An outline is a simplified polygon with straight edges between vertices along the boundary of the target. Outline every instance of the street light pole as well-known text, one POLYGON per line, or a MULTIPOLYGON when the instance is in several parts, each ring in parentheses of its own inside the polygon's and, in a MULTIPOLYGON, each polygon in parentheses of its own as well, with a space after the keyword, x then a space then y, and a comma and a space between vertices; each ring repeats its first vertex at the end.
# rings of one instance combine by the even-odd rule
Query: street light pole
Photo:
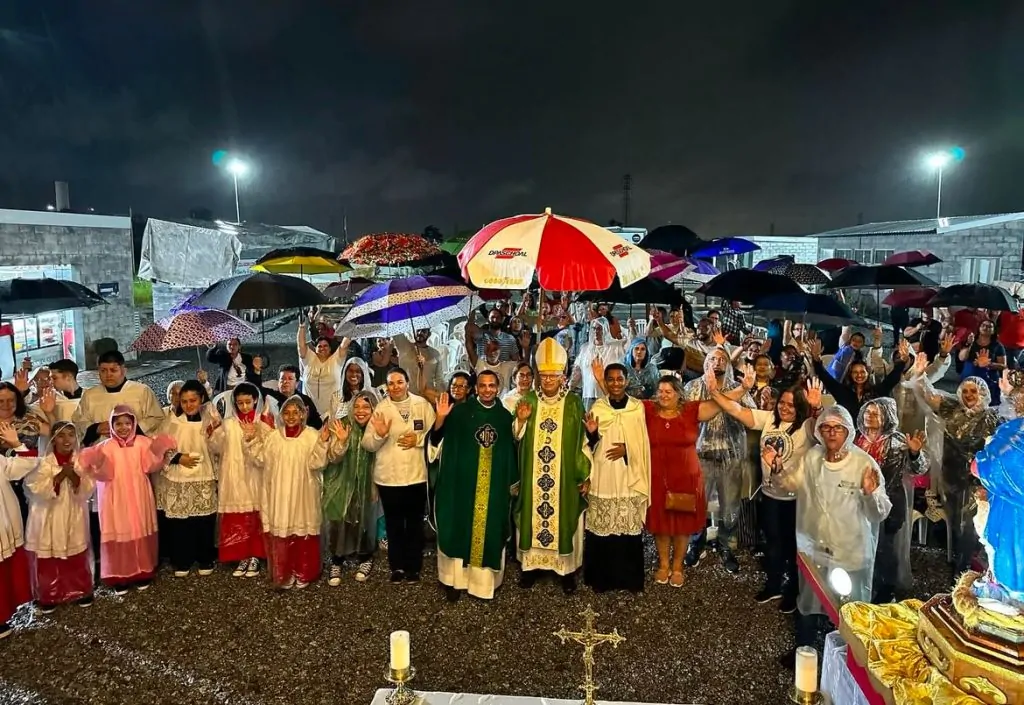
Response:
MULTIPOLYGON (((937 220, 941 219, 942 182, 943 166, 939 164, 937 171, 937 194, 936 217, 937 220)), ((237 208, 237 180, 236 182, 236 210, 237 208)))
POLYGON ((953 157, 949 151, 934 153, 927 158, 926 162, 929 167, 937 172, 937 188, 936 211, 936 220, 941 219, 942 189, 942 180, 944 168, 949 164, 953 157))
MULTIPOLYGON (((241 224, 239 199, 238 184, 238 174, 236 170, 232 170, 234 186, 234 191, 236 210, 236 223, 241 224)), ((941 192, 941 169, 940 171, 940 194, 941 192)))

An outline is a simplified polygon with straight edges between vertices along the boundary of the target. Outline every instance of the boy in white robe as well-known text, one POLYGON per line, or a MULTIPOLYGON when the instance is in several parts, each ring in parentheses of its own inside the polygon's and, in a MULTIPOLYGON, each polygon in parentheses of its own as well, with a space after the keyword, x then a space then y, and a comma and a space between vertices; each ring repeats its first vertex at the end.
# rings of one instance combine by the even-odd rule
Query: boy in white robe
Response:
MULTIPOLYGON (((10 635, 14 631, 8 621, 19 606, 31 600, 31 591, 27 557, 24 548, 24 533, 20 505, 11 485, 12 481, 21 480, 38 466, 37 457, 7 457, 0 454, 0 640, 10 635)), ((27 453, 29 449, 21 443, 15 430, 9 425, 0 423, 0 439, 16 453, 27 453)))
POLYGON ((25 545, 31 570, 33 594, 39 611, 44 614, 51 612, 60 604, 74 602, 85 608, 92 604, 94 579, 89 532, 89 500, 95 489, 95 480, 84 474, 78 460, 78 438, 73 423, 58 421, 53 427, 48 451, 36 470, 25 479, 25 486, 30 504, 25 545))

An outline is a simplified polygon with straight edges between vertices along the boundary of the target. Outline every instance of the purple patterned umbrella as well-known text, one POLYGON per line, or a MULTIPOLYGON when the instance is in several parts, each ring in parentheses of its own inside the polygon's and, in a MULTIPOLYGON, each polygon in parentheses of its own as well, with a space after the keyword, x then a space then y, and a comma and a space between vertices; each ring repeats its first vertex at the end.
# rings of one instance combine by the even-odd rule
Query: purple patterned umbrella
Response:
POLYGON ((430 328, 469 314, 471 290, 463 284, 447 277, 428 275, 396 279, 372 286, 359 295, 339 329, 341 334, 351 338, 394 336, 401 333, 413 337, 416 329, 430 328))
POLYGON ((189 347, 208 346, 234 338, 241 338, 251 335, 255 332, 247 323, 226 312, 212 309, 185 310, 162 320, 147 327, 136 341, 129 346, 129 350, 158 352, 189 347))
POLYGON ((794 256, 790 255, 782 255, 773 258, 761 260, 751 268, 755 271, 771 271, 779 266, 783 267, 793 263, 795 260, 794 256))
POLYGON ((708 262, 690 257, 682 258, 688 265, 687 269, 667 280, 670 283, 677 283, 685 281, 704 283, 708 281, 719 274, 719 270, 708 262))

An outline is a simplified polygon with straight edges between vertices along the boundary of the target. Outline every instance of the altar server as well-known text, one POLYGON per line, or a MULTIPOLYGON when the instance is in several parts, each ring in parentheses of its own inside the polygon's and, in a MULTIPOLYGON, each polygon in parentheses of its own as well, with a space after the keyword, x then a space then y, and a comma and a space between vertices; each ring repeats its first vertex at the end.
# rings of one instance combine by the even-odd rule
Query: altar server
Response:
POLYGON ((78 461, 84 470, 98 481, 97 494, 100 529, 101 579, 119 595, 126 594, 131 586, 145 591, 152 583, 157 565, 157 533, 155 501, 148 475, 161 469, 165 463, 165 454, 174 449, 175 441, 165 435, 151 439, 138 434, 138 424, 132 408, 119 404, 111 411, 107 425, 111 435, 96 445, 81 451, 78 461))
POLYGON ((273 584, 280 589, 304 588, 319 577, 321 566, 320 548, 322 471, 327 462, 327 441, 335 422, 325 425, 319 433, 306 425, 308 410, 301 397, 292 396, 282 404, 275 429, 260 421, 241 424, 246 441, 245 451, 251 463, 262 470, 263 477, 261 510, 262 526, 265 536, 269 572, 273 584))
MULTIPOLYGON (((0 455, 0 640, 8 636, 14 631, 8 621, 19 606, 31 600, 31 592, 28 562, 24 547, 24 533, 20 505, 11 485, 12 481, 21 480, 38 466, 38 459, 34 457, 7 457, 0 455)), ((14 428, 6 424, 0 424, 0 439, 16 452, 27 452, 28 448, 22 444, 14 428)))
POLYGON ((30 504, 25 545, 31 569, 33 594, 39 611, 45 614, 53 611, 57 605, 74 602, 83 607, 91 606, 94 580, 89 531, 89 500, 95 488, 95 480, 84 473, 78 460, 78 440, 75 428, 70 422, 58 421, 53 427, 48 451, 37 469, 26 478, 25 484, 30 504))

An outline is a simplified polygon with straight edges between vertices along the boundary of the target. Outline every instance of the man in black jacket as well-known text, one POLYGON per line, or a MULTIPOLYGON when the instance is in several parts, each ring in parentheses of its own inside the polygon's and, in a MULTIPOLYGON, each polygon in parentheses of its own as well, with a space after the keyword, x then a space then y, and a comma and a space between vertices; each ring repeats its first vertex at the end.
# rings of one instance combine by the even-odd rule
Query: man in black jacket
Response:
POLYGON ((261 372, 262 366, 262 361, 259 357, 255 358, 250 354, 241 352, 241 345, 239 338, 230 338, 226 346, 216 345, 207 351, 207 361, 217 366, 220 371, 213 387, 216 394, 233 388, 242 382, 248 382, 258 387, 262 386, 261 372))
POLYGON ((307 425, 319 431, 323 425, 318 411, 312 399, 296 389, 300 372, 299 368, 294 365, 282 365, 278 372, 278 390, 262 387, 263 393, 277 401, 278 409, 289 398, 293 396, 299 396, 307 408, 307 425))

